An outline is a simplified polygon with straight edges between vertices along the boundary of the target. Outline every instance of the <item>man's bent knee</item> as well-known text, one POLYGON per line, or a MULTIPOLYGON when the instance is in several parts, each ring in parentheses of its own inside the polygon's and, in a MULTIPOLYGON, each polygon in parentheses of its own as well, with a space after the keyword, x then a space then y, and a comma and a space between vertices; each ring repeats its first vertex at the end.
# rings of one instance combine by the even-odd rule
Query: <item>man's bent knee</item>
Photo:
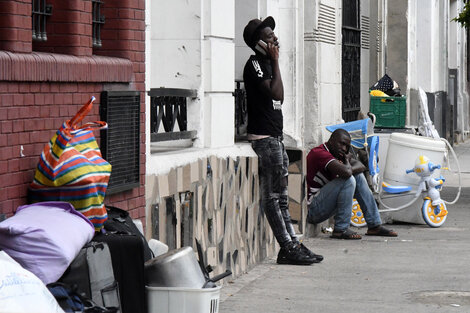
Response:
POLYGON ((345 181, 343 185, 343 188, 352 187, 354 189, 356 186, 356 179, 353 174, 352 176, 348 177, 350 178, 345 179, 345 181))

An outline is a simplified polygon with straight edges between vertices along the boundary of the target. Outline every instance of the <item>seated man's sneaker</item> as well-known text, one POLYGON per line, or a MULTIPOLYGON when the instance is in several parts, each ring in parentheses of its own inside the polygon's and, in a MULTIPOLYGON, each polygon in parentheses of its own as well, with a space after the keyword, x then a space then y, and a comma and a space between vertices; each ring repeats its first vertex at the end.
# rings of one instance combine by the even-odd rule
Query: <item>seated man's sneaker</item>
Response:
POLYGON ((309 265, 315 263, 315 259, 311 257, 304 253, 300 247, 301 246, 297 244, 295 245, 294 245, 290 248, 281 248, 278 254, 277 261, 278 264, 305 265, 309 265))

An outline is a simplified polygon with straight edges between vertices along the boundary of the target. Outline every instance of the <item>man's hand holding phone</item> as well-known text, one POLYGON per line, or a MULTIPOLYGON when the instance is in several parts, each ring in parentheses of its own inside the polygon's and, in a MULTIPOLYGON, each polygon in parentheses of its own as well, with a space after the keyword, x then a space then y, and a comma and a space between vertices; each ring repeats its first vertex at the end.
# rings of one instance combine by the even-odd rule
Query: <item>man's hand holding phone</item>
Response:
POLYGON ((255 49, 261 53, 261 54, 269 56, 272 59, 278 59, 279 55, 279 47, 271 43, 267 43, 262 40, 259 40, 255 47, 255 49))
POLYGON ((255 48, 257 51, 264 55, 267 55, 268 47, 266 43, 262 40, 259 40, 256 45, 255 48))

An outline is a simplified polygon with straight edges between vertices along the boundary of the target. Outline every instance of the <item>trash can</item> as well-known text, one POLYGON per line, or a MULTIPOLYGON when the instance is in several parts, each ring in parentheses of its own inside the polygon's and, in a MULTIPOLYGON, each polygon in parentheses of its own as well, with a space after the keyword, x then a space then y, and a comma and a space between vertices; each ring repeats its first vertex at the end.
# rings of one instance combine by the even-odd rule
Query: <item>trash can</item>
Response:
POLYGON ((384 128, 404 128, 405 124, 406 116, 406 96, 396 97, 388 97, 370 96, 370 112, 376 116, 375 127, 384 128))

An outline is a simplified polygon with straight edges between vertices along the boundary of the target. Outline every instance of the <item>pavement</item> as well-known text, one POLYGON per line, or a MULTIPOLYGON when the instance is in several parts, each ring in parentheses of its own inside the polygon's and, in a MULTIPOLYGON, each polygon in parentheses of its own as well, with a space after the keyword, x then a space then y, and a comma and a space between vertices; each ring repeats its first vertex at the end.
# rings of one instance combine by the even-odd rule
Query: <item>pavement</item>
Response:
MULTIPOLYGON (((425 313, 442 312, 470 312, 470 141, 453 146, 459 161, 462 174, 462 190, 459 201, 455 205, 448 206, 449 214, 445 223, 440 228, 432 228, 425 225, 398 223, 386 225, 399 233, 398 238, 389 238, 366 236, 361 240, 338 240, 329 238, 329 234, 321 233, 316 237, 304 239, 304 244, 315 252, 324 255, 325 259, 322 263, 306 266, 278 265, 275 258, 267 259, 240 277, 230 282, 225 282, 221 290, 219 312, 224 313, 267 312, 271 313, 282 312, 335 312, 421 312, 425 313)), ((453 199, 457 193, 458 175, 448 178, 444 172, 447 180, 441 195, 443 199, 453 199)), ((356 230, 363 235, 367 229, 361 228, 356 230)), ((451 168, 455 167, 451 161, 451 168)))

